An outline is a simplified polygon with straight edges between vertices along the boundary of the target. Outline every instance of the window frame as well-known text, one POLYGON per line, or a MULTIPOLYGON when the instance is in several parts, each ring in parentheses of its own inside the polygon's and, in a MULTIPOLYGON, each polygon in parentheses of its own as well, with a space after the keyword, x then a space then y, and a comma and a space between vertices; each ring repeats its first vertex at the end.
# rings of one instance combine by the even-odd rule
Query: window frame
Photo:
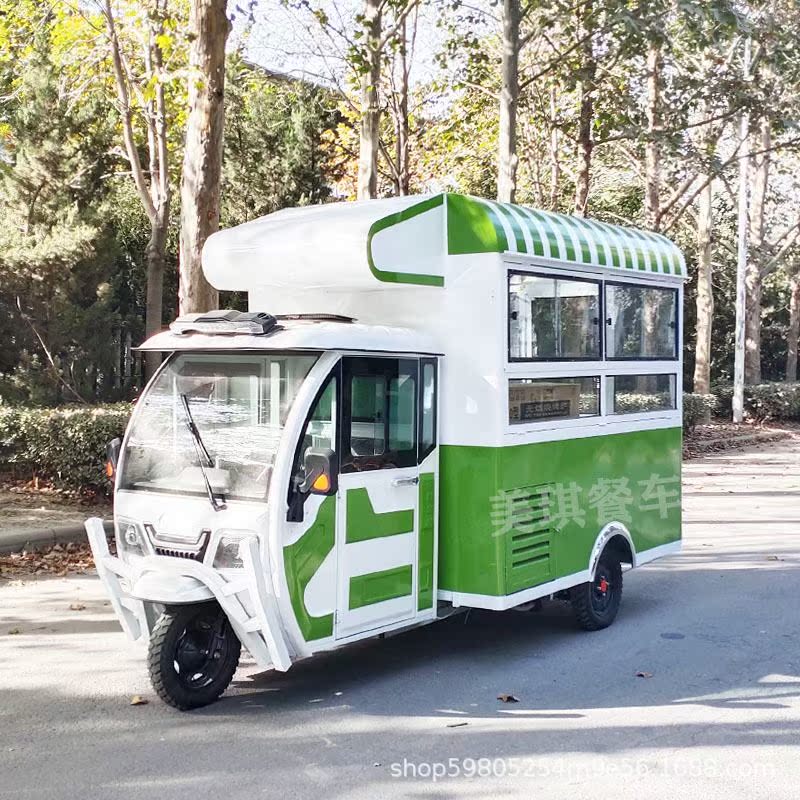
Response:
POLYGON ((341 374, 340 435, 339 470, 340 474, 347 474, 388 469, 401 469, 418 465, 419 393, 420 358, 396 356, 361 355, 357 356, 344 356, 341 360, 341 374), (352 454, 352 378, 356 376, 383 374, 387 380, 386 402, 384 407, 385 417, 385 450, 381 455, 359 456, 352 454), (389 443, 388 384, 393 376, 389 374, 389 365, 395 364, 399 373, 403 361, 415 366, 412 376, 416 383, 413 395, 415 408, 412 429, 414 439, 413 448, 408 450, 388 450, 389 443), (369 371, 364 372, 352 369, 360 362, 369 364, 369 371), (386 365, 383 369, 373 373, 373 366, 376 362, 386 365))
POLYGON ((417 463, 421 464, 438 446, 438 367, 438 357, 421 357, 418 361, 418 388, 417 411, 417 448, 418 454, 417 463), (424 402, 424 370, 426 366, 431 366, 433 370, 433 418, 432 441, 430 445, 423 450, 423 424, 424 402))
POLYGON ((341 409, 342 363, 341 358, 332 368, 316 392, 310 404, 303 421, 291 464, 289 485, 287 492, 287 502, 290 506, 296 491, 293 480, 302 466, 301 460, 304 435, 320 400, 324 395, 332 381, 336 381, 335 401, 336 423, 335 435, 333 444, 338 468, 339 457, 341 450, 341 423, 342 413, 341 409))
POLYGON ((651 285, 636 281, 626 281, 615 279, 613 280, 603 280, 603 340, 604 360, 610 362, 670 362, 678 361, 680 357, 680 343, 679 339, 680 321, 680 295, 677 287, 657 284, 651 285), (640 289, 652 289, 665 291, 673 293, 675 305, 675 319, 673 329, 673 346, 674 356, 607 356, 606 337, 608 332, 610 317, 606 316, 608 306, 606 292, 607 286, 617 286, 640 289))
POLYGON ((505 287, 506 299, 506 314, 507 340, 506 355, 508 363, 536 364, 547 363, 575 363, 603 361, 605 353, 605 338, 603 328, 605 317, 605 292, 603 287, 604 281, 602 277, 589 277, 579 276, 574 273, 567 273, 563 275, 544 272, 509 268, 506 273, 505 287), (513 275, 537 277, 558 281, 568 281, 594 284, 598 286, 598 321, 597 325, 598 345, 598 356, 579 356, 527 357, 511 356, 511 349, 512 342, 511 329, 512 318, 510 284, 513 275))
POLYGON ((603 376, 600 372, 596 374, 572 375, 519 376, 508 376, 506 382, 507 387, 506 396, 506 424, 509 429, 516 431, 520 426, 529 425, 537 426, 546 423, 565 423, 588 422, 600 419, 605 416, 605 405, 603 395, 603 376), (541 382, 578 381, 591 380, 596 381, 597 412, 592 414, 569 416, 553 416, 536 419, 512 421, 510 411, 510 392, 514 383, 529 381, 533 383, 541 382))
POLYGON ((615 373, 606 376, 606 380, 612 382, 608 394, 608 407, 605 415, 610 419, 628 418, 634 415, 643 415, 664 414, 677 412, 680 408, 678 376, 677 372, 652 371, 648 372, 615 373), (614 382, 617 378, 641 378, 643 377, 666 377, 672 379, 671 384, 672 406, 668 408, 663 408, 643 410, 616 411, 616 388, 614 382))

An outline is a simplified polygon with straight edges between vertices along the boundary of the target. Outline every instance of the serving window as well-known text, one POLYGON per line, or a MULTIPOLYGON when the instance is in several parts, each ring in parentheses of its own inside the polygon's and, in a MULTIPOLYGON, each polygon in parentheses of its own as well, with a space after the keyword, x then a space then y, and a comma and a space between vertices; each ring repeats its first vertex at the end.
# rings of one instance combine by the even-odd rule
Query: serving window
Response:
POLYGON ((601 356, 600 306, 601 302, 600 281, 554 277, 537 274, 512 272, 509 276, 508 292, 509 298, 509 360, 515 361, 560 360, 599 360, 601 356))
POLYGON ((564 377, 540 379, 513 379, 509 381, 509 424, 522 424, 554 419, 574 419, 600 415, 600 376, 595 376, 569 378, 564 377))
POLYGON ((678 355, 677 348, 677 290, 669 288, 648 287, 639 285, 606 282, 605 286, 606 354, 607 359, 676 359, 678 355))

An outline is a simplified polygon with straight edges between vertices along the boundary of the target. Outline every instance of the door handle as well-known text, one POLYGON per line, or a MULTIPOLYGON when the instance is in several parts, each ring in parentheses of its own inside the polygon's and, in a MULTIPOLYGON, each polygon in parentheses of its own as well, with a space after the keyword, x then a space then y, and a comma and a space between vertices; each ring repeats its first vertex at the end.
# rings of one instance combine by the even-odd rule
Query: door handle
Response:
POLYGON ((417 485, 419 482, 419 476, 414 476, 412 477, 402 478, 398 478, 393 480, 391 486, 396 487, 410 485, 417 485))

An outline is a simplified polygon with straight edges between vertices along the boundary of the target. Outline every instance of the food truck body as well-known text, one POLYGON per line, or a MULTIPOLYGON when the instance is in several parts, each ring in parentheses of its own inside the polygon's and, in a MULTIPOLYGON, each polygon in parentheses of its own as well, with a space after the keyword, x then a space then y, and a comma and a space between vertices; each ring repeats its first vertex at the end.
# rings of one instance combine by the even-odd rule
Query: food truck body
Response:
POLYGON ((121 449, 115 487, 116 556, 110 555, 99 520, 86 522, 97 565, 124 629, 134 638, 150 638, 150 675, 161 698, 181 709, 204 705, 225 691, 243 645, 259 664, 285 670, 298 659, 369 637, 433 621, 459 608, 512 609, 549 596, 571 601, 582 627, 596 630, 613 622, 621 597, 623 565, 634 567, 680 550, 681 314, 685 260, 671 243, 659 235, 460 195, 441 194, 286 210, 211 236, 204 251, 204 271, 218 289, 247 291, 251 314, 217 313, 181 318, 142 347, 171 354, 138 401, 121 449))

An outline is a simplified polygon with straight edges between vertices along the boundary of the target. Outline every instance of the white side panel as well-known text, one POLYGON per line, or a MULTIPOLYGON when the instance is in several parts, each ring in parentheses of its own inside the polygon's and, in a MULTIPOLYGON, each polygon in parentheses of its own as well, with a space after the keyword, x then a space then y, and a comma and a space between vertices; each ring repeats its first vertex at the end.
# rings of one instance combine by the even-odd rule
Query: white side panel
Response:
POLYGON ((334 613, 336 609, 336 552, 335 547, 325 559, 306 587, 304 597, 305 606, 311 616, 319 617, 334 613))
MULTIPOLYGON (((220 231, 208 238, 203 251, 203 270, 210 283, 219 289, 247 291, 258 285, 271 287, 275 290, 304 290, 335 285, 344 290, 370 289, 378 282, 369 269, 366 256, 366 243, 370 228, 376 220, 419 203, 425 197, 410 197, 285 209, 237 227, 220 231)), ((394 284, 380 284, 390 291, 394 284)))
POLYGON ((375 266, 382 271, 394 271, 407 274, 444 276, 443 232, 445 223, 445 208, 443 204, 405 220, 401 225, 391 226, 375 233, 371 241, 372 255, 375 266))
POLYGON ((337 606, 335 638, 342 639, 390 624, 413 619, 416 614, 418 569, 417 552, 418 518, 418 488, 416 484, 397 485, 398 479, 412 479, 419 474, 419 467, 399 468, 341 475, 337 503, 337 606), (366 488, 374 512, 378 514, 395 511, 413 510, 413 527, 410 532, 353 542, 346 542, 347 520, 347 491, 366 488), (412 566, 412 581, 410 594, 355 608, 350 607, 351 579, 408 565, 412 566))

